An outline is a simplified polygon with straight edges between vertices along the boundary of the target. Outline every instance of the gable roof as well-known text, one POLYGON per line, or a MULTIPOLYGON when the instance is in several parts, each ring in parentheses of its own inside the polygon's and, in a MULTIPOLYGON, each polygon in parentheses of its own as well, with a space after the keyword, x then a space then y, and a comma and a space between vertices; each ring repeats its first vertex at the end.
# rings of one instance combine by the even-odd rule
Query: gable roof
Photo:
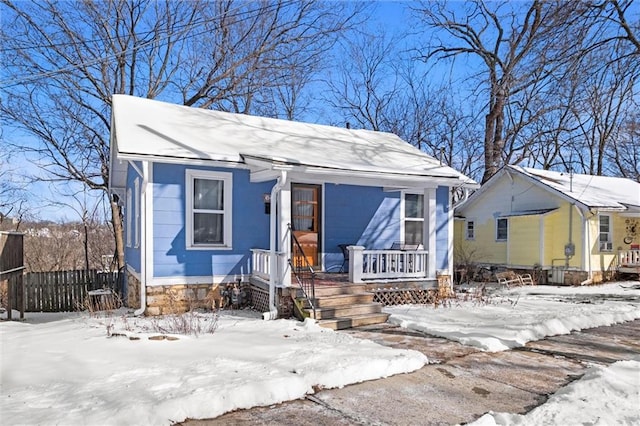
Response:
POLYGON ((407 143, 394 134, 364 130, 357 130, 201 109, 124 95, 113 95, 112 107, 111 146, 111 187, 123 187, 127 160, 146 160, 188 163, 194 160, 251 164, 255 167, 268 167, 273 164, 286 165, 306 171, 323 169, 324 173, 338 171, 351 175, 392 177, 396 180, 421 178, 441 180, 453 186, 478 187, 474 181, 407 143))
POLYGON ((477 191, 472 194, 465 202, 459 205, 460 208, 466 207, 480 198, 483 193, 508 173, 514 173, 521 176, 541 188, 570 202, 574 202, 585 209, 594 210, 629 211, 635 212, 640 211, 640 183, 626 178, 567 173, 508 165, 498 172, 477 191))

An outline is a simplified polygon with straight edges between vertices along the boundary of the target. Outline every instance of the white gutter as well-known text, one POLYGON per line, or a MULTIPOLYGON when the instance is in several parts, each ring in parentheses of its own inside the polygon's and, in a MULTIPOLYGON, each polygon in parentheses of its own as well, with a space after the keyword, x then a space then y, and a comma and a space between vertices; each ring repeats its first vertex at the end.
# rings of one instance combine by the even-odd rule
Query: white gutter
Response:
MULTIPOLYGON (((141 271, 140 278, 140 308, 133 313, 137 316, 145 314, 146 309, 146 286, 147 276, 146 253, 146 234, 147 230, 146 221, 147 216, 146 203, 142 201, 146 199, 149 174, 149 161, 142 161, 142 178, 141 193, 138 199, 140 211, 140 256, 141 254, 140 267, 141 271)), ((137 167, 133 167, 137 170, 137 167)), ((131 208, 131 206, 126 207, 131 208)))
MULTIPOLYGON (((585 241, 585 246, 583 249, 583 255, 586 254, 586 260, 587 266, 588 276, 587 280, 581 282, 581 286, 584 285, 589 285, 593 283, 593 269, 592 265, 590 229, 589 219, 586 214, 591 212, 587 210, 584 215, 580 209, 578 209, 583 219, 583 238, 585 241)), ((591 217, 595 216, 593 213, 591 217)))
POLYGON ((270 217, 270 252, 269 291, 269 311, 264 313, 263 314, 263 320, 272 320, 277 319, 278 315, 277 307, 275 303, 275 290, 276 280, 279 279, 278 274, 278 260, 276 257, 276 234, 278 198, 280 192, 287 180, 287 171, 281 171, 276 183, 271 190, 270 198, 271 202, 270 217))

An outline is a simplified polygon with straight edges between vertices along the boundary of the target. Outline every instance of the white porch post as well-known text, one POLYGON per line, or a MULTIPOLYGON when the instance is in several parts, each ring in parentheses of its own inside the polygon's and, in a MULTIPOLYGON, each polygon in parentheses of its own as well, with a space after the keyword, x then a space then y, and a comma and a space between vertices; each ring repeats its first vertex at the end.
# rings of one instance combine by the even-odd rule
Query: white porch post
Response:
POLYGON ((362 282, 363 260, 363 252, 365 248, 364 246, 348 246, 347 248, 349 252, 349 281, 353 283, 358 283, 362 282))
POLYGON ((288 226, 291 222, 291 182, 287 180, 278 195, 278 209, 277 213, 278 217, 278 250, 287 254, 278 258, 278 270, 281 275, 280 278, 283 286, 291 286, 291 273, 288 261, 291 256, 291 236, 289 232, 288 226))
POLYGON ((436 188, 425 188, 424 193, 424 213, 425 215, 423 231, 423 245, 428 251, 427 278, 436 278, 436 195, 436 188))
POLYGON ((451 278, 451 283, 453 283, 454 271, 454 220, 453 197, 453 192, 451 188, 447 188, 448 192, 448 198, 447 231, 448 238, 447 259, 448 274, 451 278))

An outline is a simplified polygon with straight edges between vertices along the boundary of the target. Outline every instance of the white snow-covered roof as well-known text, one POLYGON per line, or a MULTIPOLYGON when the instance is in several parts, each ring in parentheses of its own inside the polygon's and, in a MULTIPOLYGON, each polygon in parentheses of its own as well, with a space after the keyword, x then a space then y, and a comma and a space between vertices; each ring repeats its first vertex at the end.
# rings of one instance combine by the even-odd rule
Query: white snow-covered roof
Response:
POLYGON ((248 158, 267 163, 287 165, 306 169, 317 168, 347 172, 356 175, 393 176, 395 180, 410 177, 451 181, 451 185, 477 187, 474 181, 417 149, 391 133, 358 130, 193 108, 152 100, 124 95, 114 95, 112 104, 111 155, 112 174, 111 187, 123 187, 127 160, 145 160, 181 162, 187 163, 194 160, 245 163, 248 158))
POLYGON ((560 193, 564 196, 574 200, 591 209, 636 210, 640 207, 640 183, 625 178, 566 173, 515 166, 507 166, 512 170, 517 171, 560 193))

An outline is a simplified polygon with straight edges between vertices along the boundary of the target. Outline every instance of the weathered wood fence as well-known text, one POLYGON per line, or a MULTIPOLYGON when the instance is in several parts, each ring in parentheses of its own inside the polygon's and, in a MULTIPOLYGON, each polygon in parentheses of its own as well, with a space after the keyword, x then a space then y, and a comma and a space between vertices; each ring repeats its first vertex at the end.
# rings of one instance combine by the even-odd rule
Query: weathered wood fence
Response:
POLYGON ((20 319, 24 318, 23 293, 23 276, 24 268, 23 245, 23 233, 1 231, 0 236, 0 304, 7 309, 7 318, 11 321, 13 308, 20 311, 20 319))
POLYGON ((107 288, 120 295, 123 289, 122 274, 117 272, 102 272, 95 270, 74 270, 72 271, 38 272, 24 274, 24 304, 26 312, 61 312, 82 309, 89 291, 107 288))

